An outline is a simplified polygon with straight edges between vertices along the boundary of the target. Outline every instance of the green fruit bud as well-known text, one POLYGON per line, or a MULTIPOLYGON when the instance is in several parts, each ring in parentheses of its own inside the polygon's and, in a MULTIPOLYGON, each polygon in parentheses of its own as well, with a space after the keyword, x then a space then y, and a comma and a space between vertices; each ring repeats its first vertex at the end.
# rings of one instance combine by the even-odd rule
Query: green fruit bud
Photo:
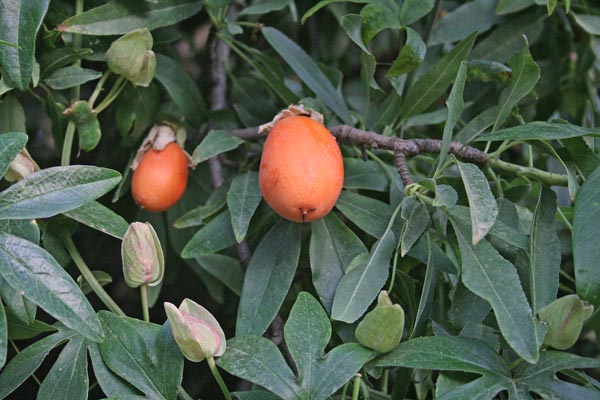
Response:
POLYGON ((218 322, 210 312, 203 307, 189 299, 185 298, 179 308, 168 302, 164 303, 165 310, 175 339, 183 355, 189 360, 195 362, 200 362, 209 357, 220 356, 224 354, 226 346, 226 341, 224 333, 218 322))
POLYGON ((123 270, 125 281, 127 285, 134 288, 143 285, 155 286, 162 280, 164 272, 164 259, 162 249, 157 234, 150 223, 133 222, 129 227, 123 239, 122 246, 122 256, 123 270))
POLYGON ((401 340, 404 328, 404 311, 400 305, 392 303, 386 291, 382 291, 378 298, 378 304, 372 311, 368 313, 358 325, 355 332, 355 337, 362 345, 381 353, 385 353, 390 351, 397 347, 401 340))
POLYGON ((147 87, 152 80, 154 76, 156 65, 156 58, 155 53, 151 50, 153 45, 153 39, 151 34, 147 28, 132 31, 113 42, 106 53, 108 66, 113 73, 123 76, 135 85, 147 87))

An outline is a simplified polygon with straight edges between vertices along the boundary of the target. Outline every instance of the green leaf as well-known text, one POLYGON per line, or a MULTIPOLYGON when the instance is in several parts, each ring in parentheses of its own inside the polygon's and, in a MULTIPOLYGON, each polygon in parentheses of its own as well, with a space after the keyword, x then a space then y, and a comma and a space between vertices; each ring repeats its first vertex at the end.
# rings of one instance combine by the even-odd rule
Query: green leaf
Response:
POLYGON ((194 235, 184 247, 180 255, 184 258, 194 258, 203 255, 214 253, 236 244, 236 240, 234 234, 231 223, 231 217, 229 211, 224 211, 218 215, 194 234, 194 235))
POLYGON ((481 341, 469 338, 454 336, 429 336, 410 340, 399 345, 394 351, 376 359, 371 365, 382 367, 404 367, 448 371, 461 371, 487 375, 493 374, 510 377, 506 362, 490 347, 481 341))
POLYGON ((356 193, 347 191, 343 191, 337 201, 336 206, 346 217, 360 228, 372 236, 378 238, 382 236, 386 229, 389 220, 392 214, 392 211, 388 204, 372 198, 360 195, 356 193))
POLYGON ((296 378, 275 344, 269 339, 258 336, 238 336, 227 341, 227 350, 223 356, 218 359, 218 366, 231 374, 262 386, 283 399, 298 399, 297 391, 296 378))
POLYGON ((227 195, 227 203, 231 216, 231 220, 234 233, 237 242, 239 243, 245 238, 251 219, 255 212, 262 198, 262 196, 258 182, 258 172, 251 171, 247 173, 236 177, 232 181, 230 189, 227 195))
POLYGON ((336 290, 332 307, 332 318, 343 322, 352 323, 362 316, 379 292, 385 283, 389 274, 390 261, 396 244, 396 240, 393 232, 392 226, 399 207, 391 218, 383 235, 372 247, 370 253, 363 253, 354 258, 348 267, 345 274, 340 281, 336 290))
POLYGON ((93 342, 88 342, 87 344, 90 357, 92 364, 94 375, 100 387, 106 396, 115 397, 121 396, 136 395, 138 392, 130 385, 109 369, 102 358, 100 348, 98 344, 93 342))
POLYGON ((567 350, 576 343, 580 336, 584 321, 586 317, 585 304, 575 295, 567 295, 553 301, 538 311, 538 316, 540 320, 548 325, 548 331, 544 339, 544 344, 560 350, 567 350))
POLYGON ((0 219, 25 219, 44 218, 75 209, 105 194, 118 184, 121 178, 119 173, 109 169, 91 166, 67 166, 47 168, 31 175, 11 186, 0 194, 0 219))
POLYGON ((488 184, 487 180, 479 168, 473 164, 464 163, 457 161, 456 163, 460 172, 465 188, 469 202, 469 207, 471 216, 472 234, 472 242, 474 245, 484 238, 493 226, 495 222, 498 212, 497 204, 488 184))
POLYGON ((0 133, 19 132, 26 133, 26 125, 24 108, 20 103, 17 98, 11 95, 8 95, 3 97, 0 103, 0 133))
POLYGON ((271 45, 302 80, 317 96, 326 105, 345 123, 351 123, 352 120, 348 109, 342 97, 335 89, 329 80, 321 71, 313 59, 308 56, 297 44, 275 28, 265 27, 262 32, 267 42, 271 45))
POLYGON ((309 251, 312 280, 316 291, 327 312, 331 312, 335 291, 347 268, 355 257, 362 253, 366 253, 367 249, 360 239, 333 213, 330 213, 324 218, 311 222, 311 235, 309 251))
POLYGON ((125 34, 135 29, 146 28, 150 30, 171 25, 195 15, 201 10, 203 2, 195 0, 162 0, 155 3, 124 0, 114 0, 107 3, 65 20, 56 30, 89 35, 118 35, 125 34))
POLYGON ((559 274, 561 262, 561 245, 554 224, 557 206, 556 194, 550 188, 542 187, 539 194, 535 211, 533 217, 530 236, 529 261, 529 281, 524 283, 529 286, 530 301, 533 312, 535 313, 555 300, 558 292, 559 282, 559 274))
MULTIPOLYGON (((516 228, 508 225, 500 220, 500 214, 488 233, 488 237, 494 244, 497 240, 523 250, 529 250, 529 239, 526 235, 516 228)), ((454 218, 459 220, 466 225, 470 224, 470 212, 467 207, 459 206, 450 207, 450 215, 454 218)))
POLYGON ((464 126, 464 128, 455 135, 455 140, 464 144, 468 143, 476 138, 493 125, 495 119, 498 112, 498 105, 485 110, 475 117, 464 126))
POLYGON ((88 397, 89 380, 87 370, 87 355, 84 337, 79 336, 69 341, 48 373, 41 385, 38 392, 38 398, 46 400, 61 400, 65 399, 74 400, 86 400, 88 397))
POLYGON ((244 276, 244 271, 240 262, 240 261, 234 258, 219 254, 211 254, 209 255, 200 256, 195 258, 200 267, 209 273, 239 296, 241 294, 244 276))
POLYGON ((405 0, 402 5, 400 13, 400 19, 405 27, 406 26, 410 25, 417 21, 427 14, 433 9, 436 0, 405 0))
POLYGON ((41 77, 44 78, 48 76, 57 70, 83 58, 93 55, 93 50, 89 48, 76 49, 72 47, 63 47, 51 50, 41 55, 38 61, 39 61, 41 73, 41 77))
POLYGON ((580 138, 573 138, 562 140, 561 142, 571 157, 571 160, 575 163, 581 174, 586 177, 592 174, 600 165, 600 155, 596 154, 587 144, 583 138, 579 137, 580 138))
POLYGON ((474 48, 470 58, 473 60, 483 60, 504 63, 516 52, 523 48, 523 36, 527 37, 530 43, 534 43, 541 33, 543 28, 544 17, 535 11, 524 13, 510 18, 501 24, 487 36, 479 42, 474 48))
POLYGON ((254 4, 243 9, 238 15, 260 15, 268 13, 274 11, 278 11, 283 9, 292 3, 292 0, 269 0, 271 1, 264 2, 260 4, 254 4))
POLYGON ((420 35, 408 26, 406 29, 407 36, 406 37, 406 43, 402 47, 398 56, 386 74, 386 78, 391 78, 405 74, 414 70, 419 67, 425 58, 427 47, 420 35))
POLYGON ((331 327, 325 312, 316 299, 306 292, 300 292, 284 328, 285 339, 299 372, 297 379, 272 341, 262 337, 252 336, 239 336, 227 342, 227 351, 218 361, 218 365, 229 373, 264 387, 283 399, 325 399, 333 394, 361 368, 371 355, 371 351, 355 343, 342 344, 324 355, 325 348, 331 338, 331 327))
MULTIPOLYGON (((92 270, 91 272, 94 277, 101 286, 105 286, 113 281, 111 275, 101 270, 92 270)), ((87 295, 88 294, 94 292, 94 290, 90 285, 88 281, 84 279, 82 275, 77 276, 77 283, 83 293, 87 295)))
POLYGON ((496 13, 499 15, 503 15, 513 13, 521 10, 535 4, 537 0, 499 0, 496 9, 496 13))
POLYGON ((79 86, 87 82, 100 78, 102 74, 101 72, 75 66, 69 66, 57 70, 44 79, 44 83, 46 84, 51 88, 57 90, 61 90, 79 86))
POLYGON ((23 91, 27 89, 30 83, 35 63, 35 48, 36 36, 49 5, 49 0, 28 1, 12 0, 0 1, 0 40, 14 44, 19 47, 7 46, 0 46, 0 55, 2 75, 3 80, 6 80, 8 85, 13 86, 23 91))
POLYGON ((571 13, 575 19, 578 25, 582 28, 587 32, 593 35, 600 35, 600 16, 588 14, 579 14, 571 13))
POLYGON ((286 343, 298 369, 301 380, 300 384, 304 398, 323 399, 331 395, 348 381, 363 365, 371 355, 371 351, 353 343, 344 344, 333 349, 323 358, 324 353, 331 336, 331 328, 327 315, 318 302, 309 293, 301 292, 293 306, 288 320, 284 328, 284 332, 286 343))
POLYGON ((240 145, 245 142, 237 137, 233 136, 222 130, 211 130, 205 137, 199 145, 194 150, 192 158, 194 163, 200 163, 222 153, 233 150, 240 146, 240 145))
POLYGON ((306 11, 301 20, 301 23, 304 24, 308 18, 309 18, 322 8, 332 3, 342 2, 355 3, 368 3, 372 0, 321 0, 307 11, 306 11))
POLYGON ((75 209, 66 212, 63 214, 74 220, 106 234, 110 235, 119 239, 122 239, 129 226, 125 219, 107 207, 95 201, 91 201, 75 209))
POLYGON ((435 23, 428 42, 429 46, 454 42, 465 38, 475 31, 481 34, 487 31, 496 23, 498 19, 495 12, 496 0, 474 0, 461 5, 435 23), (469 22, 467 25, 465 21, 469 22))
POLYGON ((28 326, 34 323, 37 311, 37 307, 16 290, 12 288, 0 274, 0 295, 6 307, 7 312, 15 316, 20 321, 28 326))
POLYGON ((399 15, 400 11, 397 4, 390 0, 374 0, 361 9, 360 13, 362 20, 362 24, 361 35, 364 43, 368 45, 376 34, 385 29, 399 29, 401 26, 399 15))
POLYGON ((487 316, 490 312, 491 308, 487 302, 466 288, 462 281, 458 281, 456 285, 452 299, 452 303, 449 314, 450 319, 453 325, 458 328, 462 328, 469 323, 481 323, 487 316))
POLYGON ((42 363, 51 350, 67 340, 77 336, 75 332, 68 330, 61 330, 32 344, 15 355, 5 367, 0 375, 0 399, 4 399, 30 377, 42 363))
POLYGON ((496 131, 506 120, 510 114, 512 109, 517 105, 519 101, 533 90, 540 78, 540 69, 533 59, 529 50, 529 46, 526 38, 524 36, 524 46, 523 50, 511 57, 508 63, 512 71, 511 83, 505 88, 500 95, 498 113, 494 122, 493 131, 496 131))
POLYGON ((8 338, 11 340, 25 340, 34 338, 44 333, 55 332, 59 330, 52 326, 38 320, 36 320, 30 325, 24 323, 8 311, 7 312, 7 318, 8 338))
POLYGON ((371 53, 367 46, 363 40, 362 33, 362 15, 354 14, 346 14, 341 19, 341 24, 349 38, 356 44, 360 47, 363 52, 371 55, 371 53))
POLYGON ((439 61, 427 72, 419 77, 419 78, 410 88, 403 103, 402 115, 403 121, 424 111, 437 99, 443 94, 456 77, 462 62, 465 61, 470 52, 476 37, 478 33, 474 33, 458 44, 439 61))
POLYGON ((433 249, 433 243, 431 239, 431 235, 428 234, 423 237, 427 239, 427 258, 426 263, 427 267, 424 278, 423 285, 417 310, 415 316, 414 325, 410 334, 410 338, 422 336, 425 334, 427 326, 431 316, 432 307, 435 295, 435 291, 437 283, 436 268, 433 249))
POLYGON ((290 287, 297 268, 300 252, 300 224, 282 221, 271 228, 261 241, 254 254, 246 271, 238 312, 236 327, 236 336, 251 335, 262 335, 275 317, 290 287))
POLYGON ((477 245, 473 245, 468 239, 468 227, 452 219, 460 247, 462 259, 462 281, 469 290, 488 301, 494 311, 501 333, 513 350, 522 358, 528 362, 535 363, 539 356, 539 346, 535 323, 532 313, 515 268, 506 260, 485 240, 481 240, 477 245))
POLYGON ((563 139, 586 136, 600 136, 600 128, 586 128, 561 122, 549 123, 538 121, 523 125, 507 128, 478 137, 475 141, 489 141, 512 140, 554 140, 563 139))
POLYGON ((3 368, 6 362, 7 358, 8 332, 7 323, 7 319, 5 311, 2 303, 0 300, 0 368, 3 368))
POLYGON ((448 110, 448 115, 444 127, 438 163, 434 176, 438 175, 445 163, 452 139, 454 128, 460 117, 464 108, 463 94, 467 75, 467 64, 462 62, 459 69, 454 83, 450 93, 446 101, 446 105, 448 110))
POLYGON ((0 233, 0 273, 7 283, 24 296, 42 308, 49 314, 69 327, 93 341, 101 341, 104 337, 100 323, 95 314, 93 309, 76 284, 68 274, 51 256, 48 252, 33 243, 15 236, 0 233))
POLYGON ((106 340, 99 345, 104 360, 111 370, 141 391, 150 399, 165 400, 176 400, 178 387, 182 379, 184 361, 170 330, 168 321, 162 328, 158 325, 143 322, 132 318, 119 316, 102 310, 99 314, 106 333, 106 340))
POLYGON ((598 168, 586 180, 578 191, 575 201, 575 212, 573 222, 573 258, 577 293, 581 299, 589 301, 597 307, 600 306, 600 275, 598 271, 600 267, 600 260, 598 242, 598 230, 600 226, 600 168, 598 168))
POLYGON ((344 158, 344 180, 343 187, 347 189, 362 189, 373 190, 383 192, 388 190, 389 186, 389 180, 379 164, 370 160, 364 160, 356 158, 344 158))
POLYGON ((206 105, 197 85, 181 65, 174 60, 162 54, 156 54, 156 62, 155 79, 159 81, 167 91, 171 98, 180 109, 185 118, 195 127, 199 127, 203 122, 206 117, 207 113, 206 105))
POLYGON ((429 228, 431 221, 429 214, 426 208, 423 204, 416 201, 414 197, 411 196, 403 198, 402 217, 406 222, 403 228, 400 239, 401 257, 405 256, 425 231, 429 228), (415 205, 409 205, 410 202, 415 202, 415 205))
POLYGON ((122 137, 126 137, 131 132, 132 136, 131 141, 137 141, 148 127, 155 121, 156 114, 160 106, 159 90, 153 82, 147 87, 132 85, 126 85, 125 88, 117 98, 115 105, 115 120, 116 126, 122 137))
POLYGON ((24 147, 28 139, 27 134, 15 132, 9 132, 11 133, 0 134, 0 177, 4 176, 10 164, 24 147))
POLYGON ((230 181, 228 181, 214 190, 204 205, 195 208, 187 212, 177 219, 174 224, 175 228, 181 229, 193 226, 201 225, 205 223, 205 219, 213 215, 226 205, 227 194, 230 186, 230 181))

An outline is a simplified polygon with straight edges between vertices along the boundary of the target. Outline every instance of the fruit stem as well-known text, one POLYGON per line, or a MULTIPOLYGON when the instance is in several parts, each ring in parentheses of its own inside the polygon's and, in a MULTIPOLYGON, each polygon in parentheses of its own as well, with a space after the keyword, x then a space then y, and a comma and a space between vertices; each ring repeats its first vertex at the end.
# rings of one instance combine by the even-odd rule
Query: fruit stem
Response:
POLYGON ((353 389, 352 400, 358 400, 359 398, 360 388, 361 376, 358 372, 354 377, 353 382, 353 389))
POLYGON ((91 109, 93 109, 94 104, 103 88, 103 87, 106 82, 106 81, 110 76, 112 72, 108 69, 102 76, 98 83, 97 84, 93 92, 88 101, 89 104, 91 109))
POLYGON ((127 84, 127 82, 123 76, 119 76, 112 87, 109 92, 99 105, 94 110, 95 113, 98 114, 100 113, 112 104, 112 102, 116 99, 127 84))
POLYGON ((179 385, 178 390, 178 395, 180 399, 185 400, 194 400, 193 397, 190 396, 181 385, 179 385))
POLYGON ((85 262, 75 245, 72 239, 69 235, 63 235, 63 242, 67 251, 73 260, 82 275, 96 294, 109 310, 118 315, 123 316, 127 316, 120 307, 119 307, 103 288, 97 280, 85 262))
POLYGON ((63 144, 62 152, 61 157, 61 166, 68 166, 70 163, 71 152, 75 131, 75 126, 74 122, 70 119, 67 126, 63 144))
POLYGON ((147 290, 147 285, 143 283, 140 287, 143 318, 145 322, 150 322, 149 313, 148 301, 147 290))
POLYGON ((207 360, 210 369, 222 392, 226 399, 227 400, 232 400, 231 394, 230 393, 228 389, 219 372, 214 359, 211 355, 207 360))

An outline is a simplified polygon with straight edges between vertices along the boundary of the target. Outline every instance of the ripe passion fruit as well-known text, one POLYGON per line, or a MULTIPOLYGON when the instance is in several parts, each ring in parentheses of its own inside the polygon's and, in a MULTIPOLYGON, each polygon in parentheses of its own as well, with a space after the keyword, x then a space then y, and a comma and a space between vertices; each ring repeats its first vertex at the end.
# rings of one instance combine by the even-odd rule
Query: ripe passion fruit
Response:
POLYGON ((340 148, 331 132, 321 123, 305 116, 289 116, 276 122, 270 131, 264 145, 259 171, 259 185, 266 202, 281 216, 294 222, 310 222, 326 216, 334 206, 341 192, 344 178, 344 169, 340 148))
POLYGON ((177 203, 183 195, 187 186, 188 174, 188 159, 185 153, 177 143, 173 142, 160 151, 150 148, 143 156, 142 160, 133 173, 132 182, 132 194, 135 201, 143 208, 155 212, 164 211, 177 203))

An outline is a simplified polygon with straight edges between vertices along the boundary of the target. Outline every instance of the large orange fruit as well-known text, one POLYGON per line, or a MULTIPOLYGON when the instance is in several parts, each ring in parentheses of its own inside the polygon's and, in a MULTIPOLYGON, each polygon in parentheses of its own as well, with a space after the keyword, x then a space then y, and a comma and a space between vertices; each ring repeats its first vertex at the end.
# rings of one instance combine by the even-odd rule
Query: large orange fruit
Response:
POLYGON ((134 199, 139 205, 148 210, 156 212, 165 210, 177 203, 184 193, 187 185, 188 175, 188 161, 184 152, 178 144, 173 142, 167 145, 162 151, 158 151, 151 149, 144 155, 142 160, 133 174, 132 181, 132 194, 134 199))
POLYGON ((340 149, 333 135, 320 123, 305 116, 291 116, 278 121, 271 130, 264 144, 259 173, 259 182, 261 191, 266 201, 278 214, 287 219, 298 222, 307 222, 321 218, 328 214, 334 206, 341 192, 344 178, 344 169, 340 149))

